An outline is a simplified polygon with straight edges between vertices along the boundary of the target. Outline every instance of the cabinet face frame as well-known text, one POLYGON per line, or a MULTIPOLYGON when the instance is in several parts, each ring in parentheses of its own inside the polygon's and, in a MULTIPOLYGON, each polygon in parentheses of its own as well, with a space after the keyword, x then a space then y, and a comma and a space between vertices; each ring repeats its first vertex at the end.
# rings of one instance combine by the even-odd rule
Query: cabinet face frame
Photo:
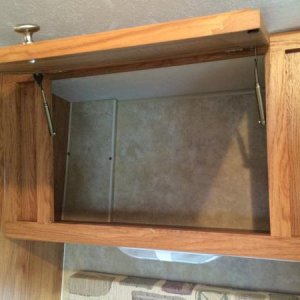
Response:
POLYGON ((270 215, 271 235, 275 237, 282 237, 287 238, 300 237, 300 189, 299 191, 300 175, 299 161, 300 159, 300 111, 299 100, 300 94, 299 90, 300 70, 299 66, 300 62, 300 31, 295 32, 276 34, 271 37, 269 50, 266 57, 266 91, 268 123, 267 132, 268 171, 269 183, 269 193, 270 215))
MULTIPOLYGON (((289 51, 300 48, 300 32, 272 36, 266 59, 267 111, 267 137, 271 230, 270 234, 226 230, 222 231, 205 230, 182 227, 152 226, 116 224, 91 224, 63 222, 54 221, 53 162, 53 140, 49 137, 45 118, 40 108, 36 109, 35 148, 34 166, 36 174, 36 219, 23 221, 21 213, 22 207, 20 176, 19 171, 22 164, 22 155, 17 151, 13 151, 26 136, 26 130, 23 137, 20 131, 20 112, 17 104, 12 100, 18 97, 6 93, 16 93, 15 85, 32 82, 31 76, 23 76, 9 77, 8 81, 2 81, 1 97, 5 136, 5 171, 5 197, 3 213, 5 218, 4 231, 9 238, 55 242, 82 243, 101 245, 160 249, 252 257, 277 259, 300 260, 299 208, 300 204, 300 195, 295 194, 295 183, 299 175, 299 170, 293 167, 293 159, 297 158, 299 139, 300 113, 299 108, 284 88, 284 75, 286 71, 286 56, 289 51), (282 177, 282 170, 287 170, 286 177, 282 177)), ((135 63, 114 67, 68 71, 64 75, 50 74, 46 80, 48 88, 46 92, 51 99, 50 78, 58 78, 92 75, 108 72, 135 70, 141 68, 145 69, 153 67, 166 66, 168 60, 164 59, 156 62, 135 63)), ((187 57, 178 61, 174 59, 168 62, 172 65, 187 63, 187 57)), ((25 215, 30 213, 32 208, 25 205, 25 215)), ((189 59, 188 63, 200 62, 201 59, 189 59)), ((221 56, 211 56, 212 60, 221 59, 221 56)), ((35 97, 40 97, 39 92, 35 89, 35 97)), ((265 54, 263 46, 260 51, 265 54)), ((240 54, 234 54, 235 58, 240 54)), ((250 56, 248 51, 245 55, 250 56)))

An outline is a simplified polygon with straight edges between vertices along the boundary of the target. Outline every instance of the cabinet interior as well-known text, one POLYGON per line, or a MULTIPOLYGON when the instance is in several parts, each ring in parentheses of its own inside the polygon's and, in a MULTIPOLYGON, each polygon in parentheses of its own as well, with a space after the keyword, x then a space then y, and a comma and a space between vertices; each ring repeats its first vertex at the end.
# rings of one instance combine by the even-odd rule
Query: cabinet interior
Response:
MULTIPOLYGON (((57 135, 54 139, 55 220, 67 221, 98 222, 163 225, 246 230, 266 232, 270 231, 268 196, 266 140, 266 128, 258 124, 258 111, 255 93, 253 57, 230 60, 157 69, 91 77, 53 81, 53 114, 57 135), (222 68, 225 79, 217 80, 222 68), (160 78, 156 78, 157 72, 161 72, 160 78)), ((264 57, 259 57, 259 76, 264 87, 264 57)))
MULTIPOLYGON (((299 171, 299 140, 298 67, 299 32, 268 35, 259 10, 241 10, 218 15, 125 29, 102 33, 38 42, 28 46, 19 45, 0 48, 0 68, 2 72, 18 72, 14 75, 3 76, 2 84, 5 183, 3 212, 6 237, 40 241, 156 249, 278 259, 299 259, 299 171), (254 52, 258 55, 265 55, 267 112, 267 127, 259 125, 255 93, 254 52), (51 124, 41 105, 42 91, 33 81, 32 72, 44 73, 45 77, 43 86, 52 110, 57 135, 54 139, 49 134, 51 124), (247 64, 238 64, 230 58, 245 59, 247 64), (189 48, 191 42, 196 48, 189 48), (30 63, 34 56, 35 64, 30 63)), ((259 76, 262 87, 264 72, 261 67, 259 76)))

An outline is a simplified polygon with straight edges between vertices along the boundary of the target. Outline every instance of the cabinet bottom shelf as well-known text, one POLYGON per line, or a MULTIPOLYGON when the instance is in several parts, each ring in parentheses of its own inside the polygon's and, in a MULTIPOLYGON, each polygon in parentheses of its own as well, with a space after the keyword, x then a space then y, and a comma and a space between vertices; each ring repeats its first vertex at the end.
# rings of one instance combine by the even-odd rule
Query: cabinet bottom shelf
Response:
POLYGON ((235 256, 251 257, 271 259, 294 260, 300 260, 300 238, 281 238, 273 237, 268 234, 236 231, 223 231, 201 230, 192 228, 151 226, 141 225, 109 224, 92 224, 61 222, 46 224, 19 221, 5 224, 5 233, 7 237, 18 239, 53 242, 64 243, 76 243, 91 244, 105 246, 126 247, 168 250, 235 256))

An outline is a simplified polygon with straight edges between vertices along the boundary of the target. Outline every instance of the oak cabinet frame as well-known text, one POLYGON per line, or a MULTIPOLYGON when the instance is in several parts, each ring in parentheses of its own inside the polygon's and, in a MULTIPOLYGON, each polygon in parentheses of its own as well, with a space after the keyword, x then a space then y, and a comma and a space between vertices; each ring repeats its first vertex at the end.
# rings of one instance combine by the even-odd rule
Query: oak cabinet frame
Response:
POLYGON ((270 213, 271 230, 270 234, 238 231, 218 231, 181 227, 151 226, 116 224, 100 224, 74 223, 57 221, 54 216, 53 141, 49 136, 45 117, 40 106, 34 106, 35 101, 40 97, 38 88, 33 84, 32 75, 2 75, 0 92, 4 133, 4 167, 5 171, 3 216, 5 234, 11 238, 42 241, 97 244, 102 245, 161 249, 252 257, 279 259, 300 260, 300 190, 298 186, 300 181, 300 105, 297 99, 300 95, 295 86, 300 80, 300 52, 300 32, 273 35, 269 38, 265 30, 258 10, 244 10, 207 17, 191 19, 110 32, 36 43, 25 48, 20 45, 0 48, 0 73, 29 73, 43 71, 46 75, 45 84, 48 96, 51 100, 51 79, 76 77, 170 66, 253 55, 255 46, 259 54, 266 54, 267 126, 267 139, 270 213), (25 101, 29 97, 34 98, 30 106, 23 105, 21 98, 25 101), (162 55, 153 54, 157 48, 162 49, 162 55), (37 64, 27 64, 33 58, 37 59, 37 64), (29 110, 34 110, 34 120, 29 110))

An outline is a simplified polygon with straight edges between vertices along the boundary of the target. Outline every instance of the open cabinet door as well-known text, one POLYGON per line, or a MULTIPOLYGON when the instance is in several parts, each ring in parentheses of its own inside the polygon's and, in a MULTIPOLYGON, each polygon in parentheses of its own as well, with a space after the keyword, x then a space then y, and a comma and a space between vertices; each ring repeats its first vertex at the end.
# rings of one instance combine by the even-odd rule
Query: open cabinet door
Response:
MULTIPOLYGON (((63 244, 34 242, 30 241, 16 241, 6 238, 2 232, 5 223, 9 221, 23 220, 36 221, 49 221, 52 217, 51 197, 52 199, 52 142, 49 136, 44 118, 42 103, 39 92, 33 81, 31 76, 4 76, 0 75, 0 105, 1 109, 0 154, 0 177, 1 181, 0 188, 0 247, 1 251, 0 260, 0 299, 25 300, 35 300, 40 299, 51 300, 60 299, 63 251, 63 244), (39 205, 38 198, 47 199, 43 206, 39 205), (36 142, 39 135, 41 142, 36 142), (39 196, 43 193, 43 197, 39 196)), ((47 93, 51 92, 49 82, 45 81, 44 85, 47 93)))
MULTIPOLYGON (((54 218, 53 163, 53 143, 48 130, 46 116, 44 112, 41 90, 31 75, 16 75, 12 76, 3 76, 3 80, 1 92, 1 99, 3 108, 4 152, 4 167, 5 181, 4 188, 5 198, 3 212, 6 221, 36 221, 40 223, 51 223, 54 218)), ((45 79, 43 84, 49 103, 51 108, 51 85, 49 80, 45 79)))

